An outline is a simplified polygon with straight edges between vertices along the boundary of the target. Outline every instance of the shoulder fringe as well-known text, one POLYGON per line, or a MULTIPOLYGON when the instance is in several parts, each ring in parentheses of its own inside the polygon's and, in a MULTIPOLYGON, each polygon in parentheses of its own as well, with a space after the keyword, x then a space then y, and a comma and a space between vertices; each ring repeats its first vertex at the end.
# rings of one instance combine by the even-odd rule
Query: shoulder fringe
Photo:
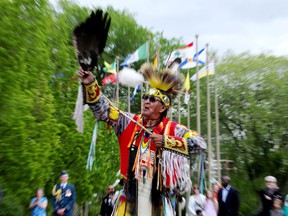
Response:
POLYGON ((169 151, 164 150, 162 153, 162 165, 161 163, 162 169, 163 185, 172 189, 172 190, 177 188, 180 192, 182 194, 191 190, 192 183, 190 177, 189 163, 189 159, 186 157, 181 156, 169 151))

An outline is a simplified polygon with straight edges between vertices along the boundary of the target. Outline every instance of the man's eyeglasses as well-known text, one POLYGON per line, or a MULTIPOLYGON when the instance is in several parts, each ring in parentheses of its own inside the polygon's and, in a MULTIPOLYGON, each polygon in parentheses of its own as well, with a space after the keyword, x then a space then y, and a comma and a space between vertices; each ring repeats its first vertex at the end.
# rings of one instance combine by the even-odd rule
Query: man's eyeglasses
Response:
POLYGON ((145 101, 149 100, 152 104, 153 103, 157 101, 159 101, 161 104, 162 101, 158 98, 152 95, 143 95, 142 99, 145 101))

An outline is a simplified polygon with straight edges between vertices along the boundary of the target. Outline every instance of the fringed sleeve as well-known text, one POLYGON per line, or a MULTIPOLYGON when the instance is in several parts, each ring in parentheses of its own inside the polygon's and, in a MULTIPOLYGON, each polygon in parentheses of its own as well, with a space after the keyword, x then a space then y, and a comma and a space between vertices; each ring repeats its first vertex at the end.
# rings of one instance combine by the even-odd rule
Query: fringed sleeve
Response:
POLYGON ((163 185, 170 188, 179 190, 182 194, 191 190, 190 168, 189 170, 190 165, 189 154, 194 154, 202 152, 206 149, 206 144, 203 138, 199 136, 197 132, 188 129, 184 126, 176 123, 172 122, 168 124, 164 135, 163 143, 164 145, 162 155, 161 165, 162 169, 163 185))
MULTIPOLYGON (((128 125, 129 124, 131 120, 126 117, 120 113, 118 109, 116 109, 110 105, 109 101, 102 95, 101 94, 100 89, 96 80, 94 82, 90 84, 84 85, 83 91, 84 99, 84 103, 88 104, 92 112, 95 117, 96 118, 101 121, 105 121, 108 125, 112 126, 118 138, 120 135, 128 125)), ((132 118, 133 118, 134 114, 128 113, 124 113, 132 118)))

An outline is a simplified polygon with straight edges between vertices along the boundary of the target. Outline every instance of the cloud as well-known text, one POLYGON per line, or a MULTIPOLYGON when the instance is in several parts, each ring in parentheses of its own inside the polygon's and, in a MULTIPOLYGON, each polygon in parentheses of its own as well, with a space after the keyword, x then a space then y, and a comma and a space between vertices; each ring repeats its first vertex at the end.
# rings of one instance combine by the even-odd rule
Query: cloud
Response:
POLYGON ((270 51, 274 55, 288 55, 287 37, 288 15, 287 11, 288 5, 288 0, 224 0, 179 0, 175 1, 169 0, 124 0, 126 1, 112 0, 99 1, 91 0, 79 0, 78 3, 83 6, 100 6, 105 8, 109 5, 118 10, 122 10, 126 9, 135 16, 137 23, 155 32, 163 32, 163 35, 169 39, 174 37, 178 38, 182 37, 185 44, 194 39, 195 34, 199 34, 199 46, 203 46, 207 43, 221 54, 228 50, 233 50, 237 52, 249 51, 256 54, 265 51, 270 51))

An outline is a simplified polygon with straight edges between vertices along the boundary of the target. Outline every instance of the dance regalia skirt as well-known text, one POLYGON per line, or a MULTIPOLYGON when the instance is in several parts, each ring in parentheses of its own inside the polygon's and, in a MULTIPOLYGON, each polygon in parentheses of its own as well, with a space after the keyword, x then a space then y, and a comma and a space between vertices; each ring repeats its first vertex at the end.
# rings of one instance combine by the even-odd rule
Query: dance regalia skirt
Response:
MULTIPOLYGON (((191 184, 189 172, 189 159, 180 155, 164 149, 157 149, 147 134, 133 123, 130 123, 118 139, 120 146, 120 157, 121 173, 124 177, 126 181, 126 184, 114 207, 115 208, 112 215, 117 216, 172 216, 176 214, 172 207, 171 200, 171 196, 176 188, 182 190, 184 189, 189 190, 191 184), (154 193, 156 190, 156 196, 154 193)), ((151 131, 156 134, 162 134, 167 136, 174 136, 176 124, 165 119, 151 131)), ((134 117, 136 121, 140 120, 134 117)))

